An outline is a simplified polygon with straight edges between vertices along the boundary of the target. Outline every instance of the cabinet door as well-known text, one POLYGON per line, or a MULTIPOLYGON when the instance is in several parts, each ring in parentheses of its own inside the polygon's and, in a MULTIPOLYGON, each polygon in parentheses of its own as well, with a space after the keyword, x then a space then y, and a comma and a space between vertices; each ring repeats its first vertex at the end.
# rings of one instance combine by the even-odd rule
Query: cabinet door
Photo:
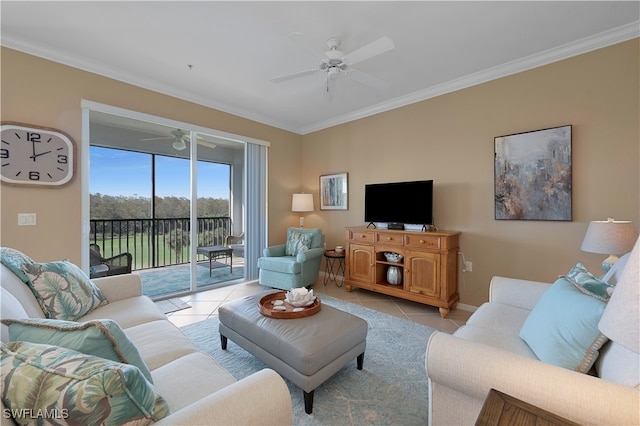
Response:
POLYGON ((407 251, 405 262, 405 282, 407 287, 405 289, 413 293, 417 293, 438 298, 440 294, 440 255, 436 253, 428 253, 411 251, 407 251))
POLYGON ((374 255, 374 250, 372 246, 359 245, 355 244, 350 244, 349 251, 347 279, 368 283, 372 283, 374 279, 373 274, 375 262, 374 255))

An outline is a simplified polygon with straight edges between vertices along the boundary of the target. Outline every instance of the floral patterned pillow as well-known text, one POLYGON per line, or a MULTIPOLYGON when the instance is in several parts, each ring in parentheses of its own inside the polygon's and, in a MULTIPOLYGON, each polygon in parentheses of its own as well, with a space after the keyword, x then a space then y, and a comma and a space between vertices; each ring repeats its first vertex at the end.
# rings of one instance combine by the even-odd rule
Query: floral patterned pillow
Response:
POLYGON ((583 293, 602 301, 607 302, 609 299, 614 287, 608 283, 601 280, 589 272, 583 264, 577 263, 575 267, 570 270, 564 277, 583 293))
POLYGON ((108 303, 99 288, 95 286, 81 269, 67 260, 58 262, 22 264, 22 269, 30 280, 28 284, 47 318, 75 321, 94 309, 108 303))
POLYGON ((23 271, 21 266, 26 263, 29 264, 34 263, 33 259, 21 252, 15 249, 7 247, 0 247, 0 262, 13 272, 17 276, 25 283, 28 284, 29 280, 23 271))
POLYGON ((167 402, 159 395, 154 386, 146 380, 137 367, 55 346, 25 342, 1 343, 1 359, 2 401, 17 423, 98 425, 103 424, 124 424, 149 425, 167 416, 170 412, 167 402), (35 419, 31 416, 42 416, 35 419))
POLYGON ((292 256, 296 256, 300 252, 304 251, 309 250, 312 240, 312 235, 307 233, 297 232, 292 231, 288 233, 287 238, 285 249, 285 255, 292 256))

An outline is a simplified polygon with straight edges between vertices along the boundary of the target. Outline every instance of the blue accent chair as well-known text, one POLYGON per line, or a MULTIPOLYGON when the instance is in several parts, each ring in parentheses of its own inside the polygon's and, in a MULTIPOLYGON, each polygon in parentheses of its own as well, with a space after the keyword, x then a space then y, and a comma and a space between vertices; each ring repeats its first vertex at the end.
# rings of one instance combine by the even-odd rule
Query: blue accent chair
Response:
POLYGON ((325 251, 324 246, 325 238, 320 228, 289 228, 287 234, 287 241, 290 241, 291 233, 298 232, 312 235, 310 249, 298 253, 294 256, 286 255, 286 243, 265 248, 263 252, 263 257, 258 258, 259 278, 259 284, 266 286, 283 290, 289 290, 293 288, 308 287, 317 281, 322 259, 325 251))

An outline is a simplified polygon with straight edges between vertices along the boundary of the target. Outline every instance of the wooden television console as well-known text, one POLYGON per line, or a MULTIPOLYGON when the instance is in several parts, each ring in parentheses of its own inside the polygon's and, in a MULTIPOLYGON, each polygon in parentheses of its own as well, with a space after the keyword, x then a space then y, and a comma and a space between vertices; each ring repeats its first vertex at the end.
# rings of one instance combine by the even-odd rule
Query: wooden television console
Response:
POLYGON ((455 308, 459 298, 457 287, 457 262, 460 232, 445 231, 431 232, 424 232, 368 228, 364 227, 346 227, 346 261, 345 284, 347 292, 356 287, 438 307, 443 318, 447 317, 451 309, 455 308), (387 283, 387 271, 390 266, 401 267, 402 282, 397 285, 387 283), (385 257, 384 252, 393 252, 403 255, 401 262, 389 262, 385 257))

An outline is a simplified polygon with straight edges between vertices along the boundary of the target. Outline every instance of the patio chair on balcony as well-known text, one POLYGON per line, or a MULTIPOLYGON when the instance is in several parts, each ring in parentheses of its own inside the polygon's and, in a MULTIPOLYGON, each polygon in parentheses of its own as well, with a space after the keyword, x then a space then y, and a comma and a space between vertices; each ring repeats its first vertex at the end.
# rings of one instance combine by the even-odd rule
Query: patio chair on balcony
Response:
POLYGON ((90 244, 90 278, 95 278, 122 274, 131 273, 132 267, 132 255, 129 253, 124 253, 108 258, 102 257, 100 246, 96 244, 90 244))
POLYGON ((237 236, 229 235, 225 238, 225 245, 233 250, 233 256, 244 257, 244 232, 237 236))

